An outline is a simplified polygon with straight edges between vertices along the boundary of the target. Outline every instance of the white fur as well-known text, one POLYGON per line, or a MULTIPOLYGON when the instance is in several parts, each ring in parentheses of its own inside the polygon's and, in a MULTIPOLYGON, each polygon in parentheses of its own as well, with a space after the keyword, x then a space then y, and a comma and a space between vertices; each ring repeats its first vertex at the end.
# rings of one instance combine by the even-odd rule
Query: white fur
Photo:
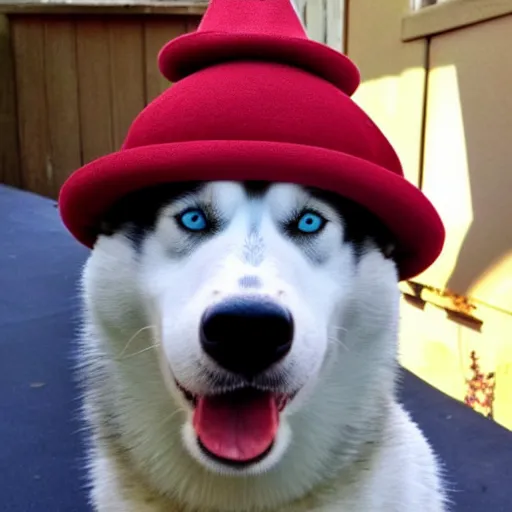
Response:
POLYGON ((192 196, 170 203, 160 214, 155 228, 146 238, 138 255, 123 232, 99 239, 83 272, 83 292, 86 314, 82 350, 86 391, 84 411, 93 433, 90 458, 93 507, 100 512, 218 511, 223 512, 267 511, 370 512, 440 512, 445 510, 437 463, 425 439, 395 398, 398 304, 396 266, 370 244, 358 262, 351 245, 343 243, 343 225, 330 207, 294 185, 276 184, 260 199, 249 199, 239 183, 210 183, 199 193, 199 200, 213 203, 229 222, 223 230, 185 256, 177 256, 185 237, 172 216, 198 200, 192 196), (266 458, 246 470, 233 470, 209 459, 199 450, 191 423, 192 409, 175 384, 175 379, 198 395, 208 390, 200 368, 220 371, 203 353, 198 340, 199 319, 207 306, 239 292, 238 279, 247 274, 259 276, 264 286, 248 293, 267 295, 289 308, 295 320, 295 336, 292 349, 277 369, 288 373, 288 390, 301 390, 282 413, 275 446, 266 458), (299 247, 277 228, 293 209, 315 206, 329 221, 314 246, 326 256, 321 264, 314 264, 299 247), (254 267, 244 257, 244 248, 255 224, 264 244, 262 263, 254 267))

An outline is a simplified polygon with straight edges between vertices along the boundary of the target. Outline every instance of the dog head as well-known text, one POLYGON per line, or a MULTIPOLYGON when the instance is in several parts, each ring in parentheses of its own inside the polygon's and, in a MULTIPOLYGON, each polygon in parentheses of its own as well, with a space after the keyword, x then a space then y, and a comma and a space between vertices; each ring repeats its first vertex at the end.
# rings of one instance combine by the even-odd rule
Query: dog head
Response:
MULTIPOLYGON (((347 446, 370 441, 393 385, 398 294, 393 241, 386 229, 364 209, 336 195, 291 184, 215 182, 166 185, 138 192, 120 202, 107 217, 83 276, 89 325, 116 382, 108 403, 120 434, 133 448, 136 459, 152 473, 157 486, 165 490, 171 475, 178 475, 183 483, 190 470, 232 490, 234 477, 244 475, 265 488, 271 504, 306 491, 300 482, 311 485, 325 472, 334 470, 331 460, 334 452, 346 454, 337 458, 339 463, 351 453, 347 446)), ((195 503, 191 484, 183 484, 188 500, 195 503)))

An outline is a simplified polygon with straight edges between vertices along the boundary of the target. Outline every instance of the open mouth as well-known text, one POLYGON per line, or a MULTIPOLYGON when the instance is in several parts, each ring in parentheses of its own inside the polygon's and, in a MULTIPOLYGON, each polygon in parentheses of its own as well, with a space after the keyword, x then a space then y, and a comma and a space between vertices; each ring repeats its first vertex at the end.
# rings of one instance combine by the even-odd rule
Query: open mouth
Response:
POLYGON ((198 439, 198 443, 203 452, 211 458, 225 464, 237 467, 252 465, 264 459, 272 449, 279 425, 279 416, 294 395, 279 394, 248 387, 229 392, 214 395, 196 396, 177 383, 178 387, 194 409, 193 418, 193 426, 198 439))

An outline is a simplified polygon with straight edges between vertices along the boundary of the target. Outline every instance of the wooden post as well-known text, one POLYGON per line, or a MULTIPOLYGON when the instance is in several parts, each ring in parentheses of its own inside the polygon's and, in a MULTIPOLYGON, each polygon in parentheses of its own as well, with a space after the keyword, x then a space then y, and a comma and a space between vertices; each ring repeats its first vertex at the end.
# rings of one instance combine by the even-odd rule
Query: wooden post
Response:
POLYGON ((16 94, 13 59, 8 19, 5 15, 0 15, 0 183, 18 187, 22 186, 19 160, 17 119, 16 104, 16 94))

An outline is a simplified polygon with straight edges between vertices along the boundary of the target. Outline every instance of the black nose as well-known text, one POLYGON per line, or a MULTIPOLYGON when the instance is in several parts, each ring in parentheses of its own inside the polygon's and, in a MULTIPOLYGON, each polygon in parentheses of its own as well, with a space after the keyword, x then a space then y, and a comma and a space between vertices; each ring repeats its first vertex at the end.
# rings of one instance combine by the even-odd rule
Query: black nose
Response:
POLYGON ((254 297, 239 297, 227 300, 206 310, 203 316, 201 326, 201 341, 204 351, 221 366, 227 370, 250 378, 262 372, 281 359, 287 354, 291 347, 293 338, 293 319, 291 314, 288 310, 271 300, 254 297))

